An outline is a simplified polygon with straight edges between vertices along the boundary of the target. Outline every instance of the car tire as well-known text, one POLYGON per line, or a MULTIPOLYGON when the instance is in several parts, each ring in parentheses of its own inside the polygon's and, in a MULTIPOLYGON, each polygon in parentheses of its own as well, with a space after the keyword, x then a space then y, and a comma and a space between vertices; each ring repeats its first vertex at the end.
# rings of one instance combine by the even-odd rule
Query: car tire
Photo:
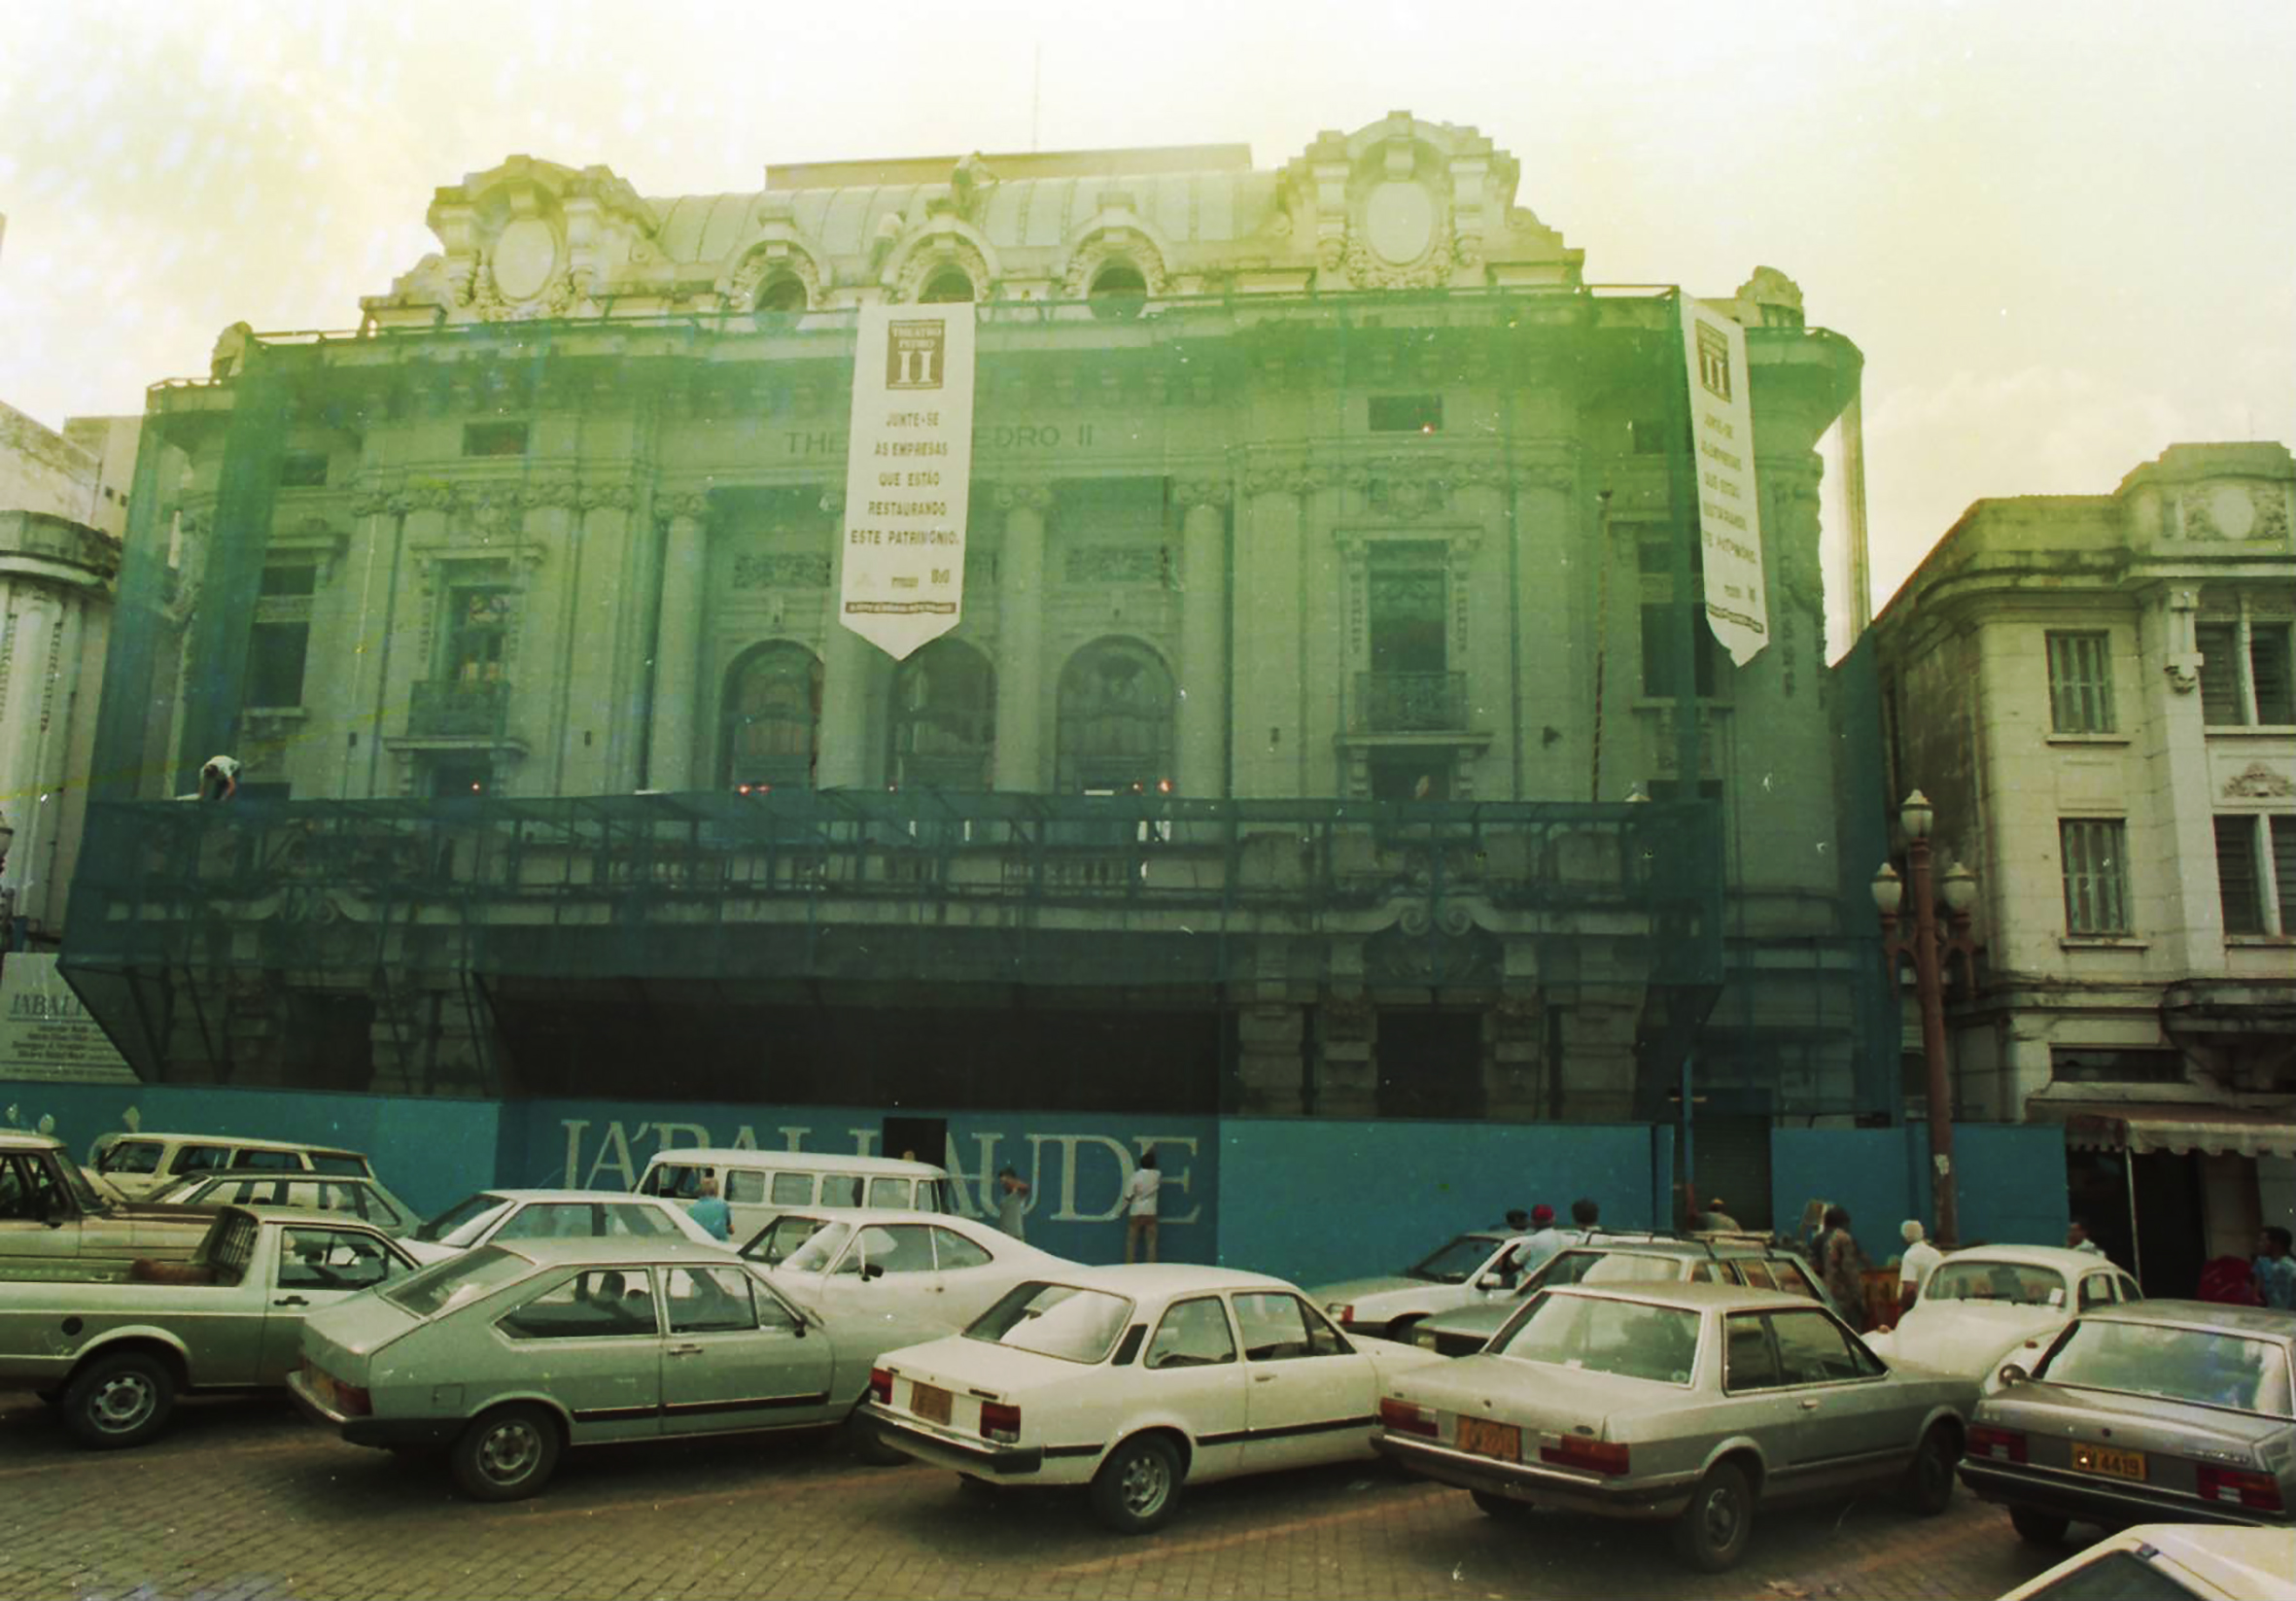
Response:
POLYGON ((505 1503, 537 1494, 552 1477, 563 1447, 557 1419, 542 1408, 534 1405, 511 1405, 485 1412, 465 1429, 450 1450, 450 1468, 456 1485, 472 1500, 505 1503))
POLYGON ((1489 1491, 1477 1489, 1470 1492, 1474 1503, 1485 1515, 1502 1522, 1522 1523, 1530 1521, 1535 1514, 1535 1509, 1529 1504, 1489 1491))
POLYGON ((1717 1463, 1698 1484, 1687 1507, 1673 1526, 1675 1553, 1684 1563, 1703 1573, 1721 1573, 1737 1564, 1750 1536, 1755 1500, 1745 1472, 1730 1462, 1717 1463))
POLYGON ((1094 1512, 1105 1527, 1122 1534, 1144 1535, 1164 1526, 1176 1510, 1181 1494, 1181 1468, 1179 1454, 1169 1442, 1152 1434, 1127 1439, 1112 1451, 1092 1481, 1091 1496, 1094 1512))
POLYGON ((2020 1539, 2029 1544, 2046 1547, 2061 1546, 2071 1522, 2069 1517, 2025 1507, 2012 1507, 2009 1511, 2010 1521, 2020 1539))
POLYGON ((138 1446, 160 1432, 172 1414, 176 1399, 176 1380, 168 1366, 159 1359, 137 1351, 96 1357, 80 1371, 63 1390, 62 1410, 66 1425, 82 1444, 97 1449, 138 1446))
POLYGON ((1922 1516, 1936 1516, 1948 1510, 1954 1493, 1955 1470, 1959 1455, 1952 1428, 1940 1422, 1927 1431, 1906 1473, 1902 1497, 1909 1508, 1922 1516))

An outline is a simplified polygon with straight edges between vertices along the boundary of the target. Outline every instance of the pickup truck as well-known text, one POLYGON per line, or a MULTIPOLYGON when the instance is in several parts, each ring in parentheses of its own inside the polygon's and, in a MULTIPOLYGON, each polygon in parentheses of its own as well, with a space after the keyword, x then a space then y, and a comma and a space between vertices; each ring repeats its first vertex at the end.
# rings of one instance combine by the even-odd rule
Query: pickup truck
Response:
POLYGON ((0 1389, 32 1389, 60 1411, 68 1428, 89 1447, 114 1448, 144 1444, 165 1427, 181 1393, 282 1386, 297 1359, 304 1316, 358 1292, 412 1273, 417 1267, 392 1239, 370 1225, 282 1208, 223 1208, 189 1262, 87 1261, 75 1278, 0 1279, 0 1389))
POLYGON ((101 1196, 57 1138, 22 1130, 0 1130, 0 1279, 76 1272, 87 1261, 189 1260, 214 1220, 206 1209, 121 1201, 101 1196))

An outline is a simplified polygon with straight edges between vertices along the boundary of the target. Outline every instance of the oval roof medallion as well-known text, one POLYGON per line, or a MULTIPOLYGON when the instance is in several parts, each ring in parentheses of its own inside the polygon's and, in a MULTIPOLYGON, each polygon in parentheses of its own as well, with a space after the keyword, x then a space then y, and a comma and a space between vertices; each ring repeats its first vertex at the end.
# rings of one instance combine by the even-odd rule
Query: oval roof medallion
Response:
POLYGON ((548 282, 557 258, 557 239, 548 223, 532 217, 513 220, 503 229, 492 251, 491 267, 497 290, 505 301, 527 301, 538 296, 548 282))
POLYGON ((1436 219, 1434 202, 1424 188, 1415 182, 1392 181, 1379 184, 1371 191, 1365 206, 1365 231, 1373 253, 1393 265, 1418 261, 1432 245, 1436 219))
POLYGON ((2215 487, 2209 499, 2209 510, 2218 530, 2228 539, 2241 539, 2248 537, 2257 520, 2254 499, 2244 485, 2222 484, 2215 487))

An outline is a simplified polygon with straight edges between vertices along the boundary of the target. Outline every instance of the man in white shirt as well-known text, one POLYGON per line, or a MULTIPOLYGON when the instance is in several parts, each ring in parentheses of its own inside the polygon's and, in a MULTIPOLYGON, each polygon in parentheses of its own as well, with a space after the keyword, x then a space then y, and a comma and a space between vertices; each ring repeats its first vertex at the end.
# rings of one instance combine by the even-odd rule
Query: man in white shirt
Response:
POLYGON ((2090 1237, 2084 1224, 2075 1219, 2070 1225, 2066 1243, 2068 1248, 2092 1254, 2104 1255, 2102 1248, 2090 1237))
POLYGON ((1129 1210, 1125 1259, 1128 1264, 1134 1262, 1136 1246, 1144 1239, 1144 1262, 1158 1262, 1158 1197, 1161 1184, 1161 1175, 1156 1150, 1150 1148, 1125 1188, 1129 1210))
POLYGON ((1901 1236, 1906 1244, 1899 1266, 1900 1298, 1899 1303, 1900 1314, 1912 1307, 1931 1274, 1943 1259, 1943 1254, 1926 1239, 1923 1223, 1909 1219, 1901 1225, 1901 1236))

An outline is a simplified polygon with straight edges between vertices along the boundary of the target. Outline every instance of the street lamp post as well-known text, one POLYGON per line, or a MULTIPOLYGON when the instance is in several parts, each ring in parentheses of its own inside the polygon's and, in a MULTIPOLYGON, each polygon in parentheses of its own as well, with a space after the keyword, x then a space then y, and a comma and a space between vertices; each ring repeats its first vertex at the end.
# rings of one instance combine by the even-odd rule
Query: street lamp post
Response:
POLYGON ((1953 1105, 1943 1004, 1942 970, 1946 957, 1959 954, 1972 982, 1975 943, 1969 935, 1970 912, 1976 899, 1977 882, 1970 870, 1957 863, 1946 869, 1941 886, 1933 883, 1931 839, 1934 809, 1917 788, 1903 802, 1899 818, 1907 838, 1907 884, 1886 861, 1870 885, 1882 923, 1884 959, 1894 979, 1899 961, 1909 956, 1914 965, 1927 1078, 1934 1218, 1939 1244, 1949 1247, 1959 1244, 1957 1181, 1953 1166, 1953 1105), (1908 888, 1913 900, 1910 936, 1899 933, 1899 907, 1908 888), (1942 895, 1951 932, 1938 926, 1936 907, 1942 895))

